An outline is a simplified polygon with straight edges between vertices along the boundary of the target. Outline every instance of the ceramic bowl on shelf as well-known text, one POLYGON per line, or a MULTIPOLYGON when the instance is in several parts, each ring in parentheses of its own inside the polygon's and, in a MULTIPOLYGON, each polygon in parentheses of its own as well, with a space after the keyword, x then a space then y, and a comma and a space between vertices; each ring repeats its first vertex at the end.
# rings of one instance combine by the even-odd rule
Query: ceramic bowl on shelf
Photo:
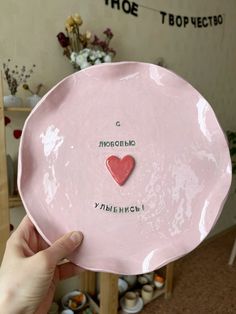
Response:
POLYGON ((73 311, 69 309, 66 309, 62 311, 61 310, 60 314, 74 314, 74 311, 73 311))
POLYGON ((121 278, 119 278, 118 281, 118 289, 120 294, 122 294, 128 290, 128 285, 127 281, 121 278))
POLYGON ((40 100, 25 122, 20 144, 18 170, 18 188, 28 215, 46 242, 50 244, 63 234, 71 230, 81 230, 85 236, 82 245, 70 258, 72 262, 84 268, 95 271, 102 271, 126 275, 133 275, 151 272, 188 253, 202 242, 215 224, 222 210, 231 182, 231 160, 225 136, 210 105, 199 92, 183 79, 167 69, 151 64, 134 62, 123 62, 98 65, 77 72, 63 80, 54 87, 40 100))
POLYGON ((141 297, 138 297, 137 300, 136 304, 132 307, 130 307, 128 308, 125 303, 125 299, 123 296, 120 301, 120 305, 124 314, 129 314, 129 313, 131 314, 138 313, 142 310, 144 305, 143 301, 141 297))
POLYGON ((149 282, 147 278, 145 276, 141 275, 139 276, 138 277, 138 283, 142 285, 144 285, 148 283, 149 282))
POLYGON ((68 309, 74 311, 81 310, 86 303, 87 299, 85 294, 81 292, 76 290, 77 291, 72 291, 64 295, 61 300, 62 305, 65 310, 68 309))
POLYGON ((154 277, 154 281, 153 281, 156 288, 160 289, 164 286, 165 282, 165 280, 162 276, 155 274, 154 277))
POLYGON ((122 277, 124 278, 123 279, 128 283, 129 287, 130 287, 134 286, 137 281, 137 275, 126 275, 122 277))
POLYGON ((154 272, 155 271, 143 274, 144 277, 146 277, 149 283, 153 282, 154 276, 154 272))

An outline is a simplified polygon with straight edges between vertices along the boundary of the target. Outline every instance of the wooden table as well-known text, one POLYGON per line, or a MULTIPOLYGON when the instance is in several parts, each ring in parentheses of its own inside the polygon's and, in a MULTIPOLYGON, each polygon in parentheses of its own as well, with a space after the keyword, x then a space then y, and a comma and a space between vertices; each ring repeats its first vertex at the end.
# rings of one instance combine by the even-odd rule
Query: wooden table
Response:
MULTIPOLYGON (((118 310, 118 298, 119 294, 118 289, 118 280, 119 276, 114 274, 104 273, 100 273, 100 308, 91 299, 92 305, 100 314, 117 314, 118 310)), ((96 295, 96 272, 86 271, 81 274, 80 281, 80 290, 88 293, 92 297, 96 295)), ((172 292, 173 284, 173 276, 174 264, 173 262, 166 265, 166 277, 165 288, 161 290, 159 294, 156 294, 155 298, 163 294, 165 295, 165 298, 170 298, 172 292)))

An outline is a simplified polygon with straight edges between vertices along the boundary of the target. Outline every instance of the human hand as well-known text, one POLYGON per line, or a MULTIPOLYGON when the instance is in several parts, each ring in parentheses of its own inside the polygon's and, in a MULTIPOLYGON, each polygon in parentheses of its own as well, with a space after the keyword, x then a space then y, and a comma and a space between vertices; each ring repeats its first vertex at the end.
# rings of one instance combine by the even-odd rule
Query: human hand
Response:
POLYGON ((5 314, 46 314, 48 311, 52 302, 57 282, 77 274, 81 269, 70 262, 58 265, 58 264, 79 247, 82 241, 83 237, 82 233, 78 232, 70 232, 59 239, 49 247, 36 230, 30 219, 26 216, 16 230, 8 240, 2 264, 0 270, 0 308, 3 309, 5 314))

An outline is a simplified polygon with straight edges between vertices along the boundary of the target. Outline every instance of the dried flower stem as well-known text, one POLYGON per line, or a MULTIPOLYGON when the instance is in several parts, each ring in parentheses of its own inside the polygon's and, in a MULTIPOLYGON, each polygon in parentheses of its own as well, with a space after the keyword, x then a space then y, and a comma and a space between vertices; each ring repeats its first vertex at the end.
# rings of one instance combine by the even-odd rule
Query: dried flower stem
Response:
POLYGON ((19 71, 19 68, 16 64, 13 69, 10 66, 11 59, 8 59, 8 63, 3 63, 3 68, 6 80, 10 91, 12 95, 15 95, 19 86, 24 82, 25 84, 30 77, 33 72, 33 68, 36 66, 34 64, 32 67, 32 68, 27 71, 26 72, 26 68, 24 65, 19 71))

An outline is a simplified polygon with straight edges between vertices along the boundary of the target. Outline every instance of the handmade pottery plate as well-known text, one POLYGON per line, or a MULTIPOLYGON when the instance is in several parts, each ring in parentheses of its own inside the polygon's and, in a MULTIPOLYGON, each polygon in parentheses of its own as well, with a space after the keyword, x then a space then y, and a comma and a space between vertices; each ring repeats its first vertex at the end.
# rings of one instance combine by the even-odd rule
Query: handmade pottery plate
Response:
POLYGON ((71 261, 87 269, 131 275, 150 272, 178 258, 192 250, 207 236, 220 214, 231 183, 231 161, 225 137, 214 113, 207 101, 187 82, 169 70, 150 64, 131 62, 123 62, 94 66, 76 73, 66 78, 45 95, 32 112, 26 121, 22 135, 19 154, 18 186, 26 211, 40 233, 49 244, 68 231, 79 230, 84 233, 84 240, 80 249, 70 257, 71 261))

